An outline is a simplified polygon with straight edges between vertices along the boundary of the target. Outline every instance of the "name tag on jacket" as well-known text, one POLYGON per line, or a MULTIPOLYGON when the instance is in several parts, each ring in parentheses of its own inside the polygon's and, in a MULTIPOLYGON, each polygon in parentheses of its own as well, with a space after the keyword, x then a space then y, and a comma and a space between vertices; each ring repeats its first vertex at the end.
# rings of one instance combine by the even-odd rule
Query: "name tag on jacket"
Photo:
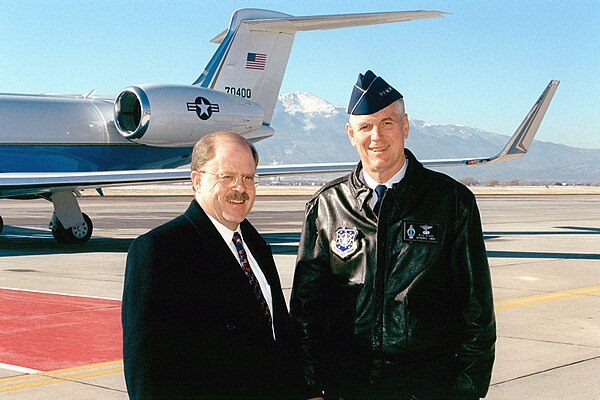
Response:
POLYGON ((414 242, 439 243, 440 223, 415 221, 403 221, 403 242, 414 242))

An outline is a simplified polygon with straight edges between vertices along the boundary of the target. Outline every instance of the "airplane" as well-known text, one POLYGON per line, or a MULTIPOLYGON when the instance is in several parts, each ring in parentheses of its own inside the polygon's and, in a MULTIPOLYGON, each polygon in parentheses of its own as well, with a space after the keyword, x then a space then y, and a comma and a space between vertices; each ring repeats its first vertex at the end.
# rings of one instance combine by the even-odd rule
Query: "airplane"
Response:
MULTIPOLYGON (((220 45, 198 78, 192 85, 158 84, 130 85, 113 99, 95 96, 94 91, 80 95, 0 94, 0 198, 25 199, 43 198, 52 202, 53 212, 49 226, 55 239, 64 243, 84 243, 92 236, 93 222, 79 207, 77 196, 81 189, 95 189, 102 195, 102 187, 163 182, 178 182, 189 180, 189 170, 176 168, 190 163, 192 148, 199 138, 209 133, 224 130, 236 132, 253 142, 273 136, 274 131, 270 124, 296 31, 322 30, 442 17, 445 13, 437 11, 414 11, 308 16, 293 16, 275 11, 256 9, 239 9, 232 14, 229 27, 210 41, 220 45)), ((552 80, 504 149, 495 156, 470 159, 423 160, 425 166, 473 165, 499 162, 523 156, 527 151, 558 85, 558 81, 552 80)), ((346 163, 332 163, 258 166, 257 173, 262 176, 332 172, 344 172, 354 168, 356 162, 346 163)), ((0 216, 0 233, 4 223, 0 216)))

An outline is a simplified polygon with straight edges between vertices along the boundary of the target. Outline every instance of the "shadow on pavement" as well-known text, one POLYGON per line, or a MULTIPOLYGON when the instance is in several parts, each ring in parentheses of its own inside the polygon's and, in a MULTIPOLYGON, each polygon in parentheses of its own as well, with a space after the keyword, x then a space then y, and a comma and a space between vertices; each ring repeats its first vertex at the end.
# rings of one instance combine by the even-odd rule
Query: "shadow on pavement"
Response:
POLYGON ((0 239, 0 257, 23 255, 64 254, 79 253, 108 252, 127 252, 128 249, 133 239, 123 239, 109 238, 94 236, 87 242, 83 244, 62 244, 55 241, 50 231, 44 229, 38 229, 4 226, 0 239))
MULTIPOLYGON (((110 238, 94 236, 86 243, 77 245, 73 244, 62 244, 55 241, 51 233, 47 230, 5 226, 3 232, 0 236, 0 257, 23 255, 61 254, 103 252, 126 252, 134 239, 110 238)), ((493 258, 546 258, 595 260, 600 259, 600 254, 591 254, 540 252, 488 251, 487 256, 493 258)), ((287 232, 285 233, 272 233, 262 234, 263 238, 271 245, 273 255, 296 255, 300 238, 300 232, 287 232)), ((569 234, 600 234, 600 228, 578 227, 561 227, 567 231, 559 232, 526 232, 521 231, 509 232, 505 231, 499 232, 487 232, 483 235, 485 240, 497 239, 507 235, 514 236, 569 234)))

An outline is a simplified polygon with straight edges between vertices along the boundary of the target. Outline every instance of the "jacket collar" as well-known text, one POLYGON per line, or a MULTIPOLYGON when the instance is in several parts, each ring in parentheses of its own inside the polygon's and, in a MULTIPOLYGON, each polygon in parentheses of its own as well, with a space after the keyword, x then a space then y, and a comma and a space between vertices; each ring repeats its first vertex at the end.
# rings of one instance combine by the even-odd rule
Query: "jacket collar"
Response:
POLYGON ((358 209, 363 210, 367 204, 370 197, 372 191, 360 178, 361 172, 363 168, 362 164, 363 163, 359 161, 353 172, 350 175, 348 181, 349 187, 353 197, 356 201, 356 205, 358 209))
MULTIPOLYGON (((220 236, 219 232, 206 213, 200 206, 195 199, 193 199, 184 214, 187 218, 194 226, 199 233, 201 233, 207 229, 213 229, 220 236)), ((239 229, 243 237, 248 239, 248 241, 256 241, 257 238, 260 238, 259 243, 262 239, 247 219, 246 219, 240 223, 239 229)))
MULTIPOLYGON (((250 250, 271 285, 274 278, 271 273, 263 268, 269 260, 270 254, 268 246, 264 240, 247 219, 240 223, 239 229, 244 239, 244 243, 250 250)), ((196 230, 206 241, 208 237, 218 238, 215 242, 222 243, 226 245, 216 227, 210 220, 207 214, 200 206, 194 198, 183 215, 192 223, 196 230), (207 235, 207 230, 212 232, 207 235)))
POLYGON ((406 173, 403 179, 399 182, 393 185, 394 188, 400 186, 404 181, 409 183, 413 181, 424 169, 423 165, 419 162, 411 151, 405 148, 404 150, 406 158, 408 159, 408 165, 406 173))
MULTIPOLYGON (((372 191, 360 178, 361 172, 363 168, 362 162, 359 162, 349 177, 348 182, 350 190, 354 199, 356 199, 356 207, 361 210, 368 206, 368 201, 372 192, 372 191)), ((395 190, 406 183, 409 187, 412 186, 416 176, 424 169, 423 165, 419 162, 411 151, 405 148, 404 151, 408 161, 408 165, 406 173, 404 177, 400 182, 396 183, 392 186, 392 190, 395 190)))
POLYGON ((193 199, 184 214, 187 219, 193 224, 198 233, 202 233, 202 231, 206 229, 207 224, 212 227, 216 230, 205 212, 200 206, 195 199, 193 199))

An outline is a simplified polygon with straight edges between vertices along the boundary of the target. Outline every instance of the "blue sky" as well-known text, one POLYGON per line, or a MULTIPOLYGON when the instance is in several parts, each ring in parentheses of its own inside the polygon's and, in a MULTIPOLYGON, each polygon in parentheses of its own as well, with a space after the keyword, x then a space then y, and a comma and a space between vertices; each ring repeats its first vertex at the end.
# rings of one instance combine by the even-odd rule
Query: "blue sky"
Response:
POLYGON ((512 134, 550 80, 559 79, 561 83, 536 139, 579 147, 600 148, 600 1, 459 1, 266 1, 107 1, 0 1, 0 92, 27 93, 84 93, 96 88, 98 94, 115 95, 123 88, 135 83, 193 83, 217 47, 208 41, 226 28, 232 11, 244 7, 265 8, 296 15, 334 14, 383 11, 436 10, 449 12, 444 18, 328 31, 302 32, 297 34, 281 92, 307 91, 338 105, 346 105, 357 74, 371 68, 405 95, 408 117, 434 123, 467 125, 502 134, 512 134))

